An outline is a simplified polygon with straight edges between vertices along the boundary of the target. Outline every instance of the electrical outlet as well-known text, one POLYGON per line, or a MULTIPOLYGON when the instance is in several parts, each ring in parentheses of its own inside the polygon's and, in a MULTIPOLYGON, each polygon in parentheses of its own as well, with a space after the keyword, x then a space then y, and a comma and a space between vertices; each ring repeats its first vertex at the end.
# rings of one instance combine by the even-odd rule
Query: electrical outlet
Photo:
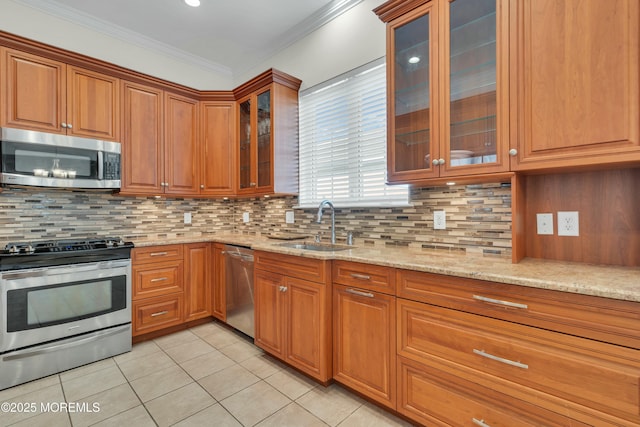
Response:
POLYGON ((288 224, 292 224, 295 222, 294 217, 294 211, 292 210, 288 210, 290 211, 285 211, 285 223, 288 224))
POLYGON ((579 236, 579 213, 576 211, 569 212, 558 212, 558 236, 579 236))
POLYGON ((192 217, 190 212, 185 212, 184 215, 184 224, 191 224, 192 222, 192 217))
POLYGON ((250 220, 250 216, 249 212, 244 212, 242 215, 242 219, 244 223, 248 223, 250 220))
POLYGON ((539 213, 536 215, 537 223, 537 235, 554 235, 553 220, 553 213, 539 213))
POLYGON ((443 209, 438 211, 434 211, 433 213, 434 229, 439 230, 445 230, 446 228, 446 213, 443 209))

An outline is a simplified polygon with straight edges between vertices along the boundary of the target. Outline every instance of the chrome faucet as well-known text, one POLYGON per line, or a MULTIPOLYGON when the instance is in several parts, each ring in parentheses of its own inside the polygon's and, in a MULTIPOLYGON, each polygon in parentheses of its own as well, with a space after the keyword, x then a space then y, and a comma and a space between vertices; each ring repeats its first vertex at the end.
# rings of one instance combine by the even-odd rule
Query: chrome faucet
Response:
POLYGON ((316 223, 320 224, 322 219, 323 213, 323 209, 325 206, 329 206, 331 210, 331 243, 335 245, 336 243, 335 219, 335 212, 334 205, 328 200, 323 200, 320 204, 318 210, 317 219, 316 223))

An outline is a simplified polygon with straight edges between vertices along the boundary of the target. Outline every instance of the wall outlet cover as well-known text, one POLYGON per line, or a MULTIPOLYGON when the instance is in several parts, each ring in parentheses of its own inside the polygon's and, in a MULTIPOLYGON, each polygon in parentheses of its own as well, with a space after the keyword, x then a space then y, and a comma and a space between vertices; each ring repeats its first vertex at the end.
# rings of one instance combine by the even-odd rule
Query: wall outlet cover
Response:
POLYGON ((249 212, 244 212, 242 215, 242 219, 243 223, 248 223, 250 220, 250 216, 249 212))
POLYGON ((446 228, 446 212, 443 210, 433 211, 434 227, 434 229, 439 230, 445 230, 446 228))
POLYGON ((192 216, 190 212, 185 212, 184 215, 184 224, 191 224, 192 222, 192 216))
POLYGON ((537 227, 537 235, 554 235, 553 218, 553 213, 536 213, 537 227))
POLYGON ((558 215, 558 236, 572 236, 576 237, 579 236, 579 213, 576 211, 560 212, 559 210, 558 215))
POLYGON ((290 211, 285 211, 285 222, 288 224, 292 224, 295 222, 294 217, 294 211, 292 210, 288 210, 290 211))

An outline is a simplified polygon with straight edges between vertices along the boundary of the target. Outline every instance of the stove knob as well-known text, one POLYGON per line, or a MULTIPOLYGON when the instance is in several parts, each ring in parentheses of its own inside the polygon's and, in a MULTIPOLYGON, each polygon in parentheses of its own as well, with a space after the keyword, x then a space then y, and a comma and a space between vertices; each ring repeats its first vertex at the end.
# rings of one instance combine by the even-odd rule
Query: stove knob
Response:
POLYGON ((9 253, 14 254, 14 253, 18 253, 19 251, 15 245, 14 245, 9 248, 9 253))
POLYGON ((27 253, 33 253, 35 250, 33 246, 29 244, 27 248, 27 253))

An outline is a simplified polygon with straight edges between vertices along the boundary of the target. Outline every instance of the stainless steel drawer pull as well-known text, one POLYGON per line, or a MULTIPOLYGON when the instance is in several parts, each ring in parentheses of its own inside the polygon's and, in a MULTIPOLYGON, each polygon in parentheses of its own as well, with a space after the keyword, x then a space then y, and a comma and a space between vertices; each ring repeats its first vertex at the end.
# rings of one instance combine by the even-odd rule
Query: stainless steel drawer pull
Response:
POLYGON ((364 297, 373 298, 374 298, 374 294, 369 292, 360 291, 355 289, 349 288, 347 288, 346 291, 348 293, 364 297))
POLYGON ((164 311, 153 313, 152 312, 151 317, 155 317, 163 315, 168 314, 168 311, 164 310, 166 311, 164 311))
POLYGON ((167 255, 167 252, 154 252, 156 253, 152 253, 149 255, 153 257, 158 256, 163 256, 167 255))
POLYGON ((473 423, 481 427, 490 427, 490 425, 485 423, 484 420, 479 420, 475 418, 472 418, 473 423))
POLYGON ((528 305, 526 304, 516 303, 508 301, 500 300, 486 297, 478 295, 473 295, 473 298, 480 301, 496 304, 502 305, 510 307, 524 309, 528 309, 528 305))
POLYGON ((528 365, 517 361, 513 361, 508 359, 503 358, 487 353, 483 350, 473 349, 473 353, 486 358, 506 364, 516 367, 524 369, 528 369, 528 365))
POLYGON ((350 276, 353 278, 363 280, 370 280, 371 278, 372 277, 368 275, 364 275, 355 273, 351 273, 350 276))
POLYGON ((285 286, 280 286, 279 288, 280 292, 286 292, 288 288, 285 286))
POLYGON ((160 278, 155 278, 150 280, 150 282, 157 282, 169 280, 168 279, 167 277, 162 277, 160 278))

